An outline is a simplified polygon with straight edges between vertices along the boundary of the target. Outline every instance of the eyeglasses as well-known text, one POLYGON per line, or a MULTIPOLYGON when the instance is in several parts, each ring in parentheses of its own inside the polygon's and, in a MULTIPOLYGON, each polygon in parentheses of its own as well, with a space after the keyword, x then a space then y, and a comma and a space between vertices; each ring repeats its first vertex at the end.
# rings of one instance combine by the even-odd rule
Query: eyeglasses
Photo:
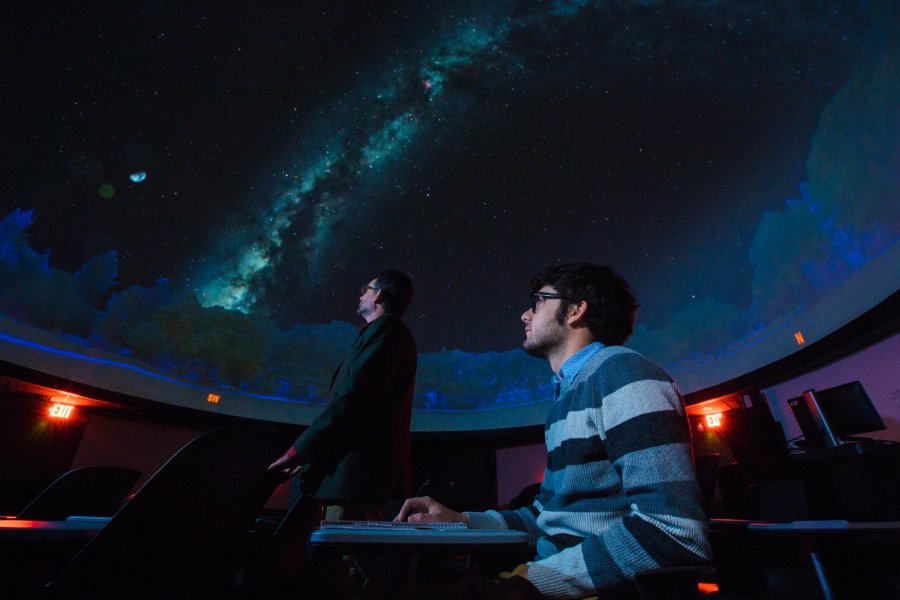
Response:
POLYGON ((379 288, 368 285, 362 285, 360 289, 360 296, 365 295, 368 290, 370 290, 377 291, 381 289, 379 288))
POLYGON ((539 306, 543 304, 546 299, 557 299, 570 300, 559 293, 551 292, 541 292, 537 291, 530 294, 532 312, 536 312, 539 306))

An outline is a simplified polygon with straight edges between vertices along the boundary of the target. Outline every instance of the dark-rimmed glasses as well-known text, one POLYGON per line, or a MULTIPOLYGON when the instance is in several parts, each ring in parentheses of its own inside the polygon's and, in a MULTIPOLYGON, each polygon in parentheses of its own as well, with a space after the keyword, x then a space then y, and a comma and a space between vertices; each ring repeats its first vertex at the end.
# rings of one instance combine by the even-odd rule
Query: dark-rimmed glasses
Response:
POLYGON ((542 305, 545 300, 550 299, 559 299, 570 300, 557 292, 542 292, 538 291, 530 293, 531 305, 531 309, 533 313, 537 311, 539 305, 542 305))
POLYGON ((365 284, 360 287, 360 294, 361 296, 366 294, 367 290, 370 290, 377 291, 381 289, 379 288, 365 284))

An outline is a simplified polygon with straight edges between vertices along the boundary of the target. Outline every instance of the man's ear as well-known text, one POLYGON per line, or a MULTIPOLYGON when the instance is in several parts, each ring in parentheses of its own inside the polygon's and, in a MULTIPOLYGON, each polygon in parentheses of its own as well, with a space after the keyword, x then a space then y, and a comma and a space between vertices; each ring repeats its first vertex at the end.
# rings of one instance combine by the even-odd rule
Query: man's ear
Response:
POLYGON ((588 309, 588 305, 586 301, 581 301, 579 302, 570 302, 567 311, 566 322, 571 325, 575 325, 579 321, 583 319, 588 309))
POLYGON ((383 303, 384 297, 383 290, 379 289, 375 292, 374 304, 379 305, 383 303))

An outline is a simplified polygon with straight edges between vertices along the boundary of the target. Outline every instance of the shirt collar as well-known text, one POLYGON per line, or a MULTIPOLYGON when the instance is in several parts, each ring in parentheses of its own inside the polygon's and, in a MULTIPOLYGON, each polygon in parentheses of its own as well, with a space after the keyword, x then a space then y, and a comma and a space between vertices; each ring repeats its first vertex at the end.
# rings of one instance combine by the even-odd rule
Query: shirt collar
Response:
POLYGON ((571 383, 590 358, 592 357, 605 347, 604 344, 595 341, 581 349, 566 360, 561 367, 558 374, 554 374, 551 380, 555 390, 559 390, 563 382, 567 384, 571 383))

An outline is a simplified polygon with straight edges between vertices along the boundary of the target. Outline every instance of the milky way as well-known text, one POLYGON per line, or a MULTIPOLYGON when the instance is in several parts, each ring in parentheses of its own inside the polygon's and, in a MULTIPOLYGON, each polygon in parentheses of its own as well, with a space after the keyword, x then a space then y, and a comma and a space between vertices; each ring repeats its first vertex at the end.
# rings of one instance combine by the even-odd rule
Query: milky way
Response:
MULTIPOLYGON (((450 105, 441 101, 455 75, 476 65, 485 67, 503 56, 502 43, 513 25, 510 19, 502 19, 497 26, 481 29, 466 25, 455 41, 418 65, 395 70, 392 83, 380 90, 361 112, 366 117, 347 125, 329 145, 335 150, 326 152, 308 168, 296 174, 284 174, 292 180, 287 190, 281 192, 251 230, 241 232, 241 238, 251 237, 251 241, 238 249, 236 258, 214 256, 209 280, 200 282, 196 290, 203 304, 248 311, 257 299, 256 287, 265 285, 268 273, 282 257, 283 233, 299 218, 310 219, 302 245, 305 249, 304 261, 311 272, 315 274, 332 233, 332 228, 344 215, 349 192, 405 150, 411 140, 421 129, 442 116, 450 105)), ((551 10, 543 18, 520 21, 515 27, 533 24, 559 13, 551 10)), ((561 12, 575 13, 564 5, 561 12)))
MULTIPOLYGON (((285 172, 286 188, 278 192, 253 225, 231 232, 194 276, 194 289, 203 304, 248 311, 268 284, 271 272, 283 259, 284 232, 298 227, 303 233, 301 258, 309 276, 315 279, 335 226, 347 217, 347 203, 353 192, 406 151, 416 136, 439 120, 455 118, 468 107, 445 97, 459 91, 455 87, 460 78, 489 78, 495 83, 521 74, 523 63, 506 45, 511 36, 530 37, 558 27, 564 22, 579 18, 585 10, 633 4, 582 0, 560 1, 528 11, 507 6, 507 13, 461 17, 455 33, 443 36, 438 49, 422 61, 391 68, 385 84, 371 98, 360 93, 356 103, 350 105, 336 134, 322 143, 322 151, 292 172, 285 172)), ((610 57, 606 60, 643 60, 646 49, 638 45, 633 58, 610 57)), ((704 9, 693 8, 701 18, 704 9)), ((487 88, 492 82, 481 81, 487 88)))
MULTIPOLYGON (((322 106, 325 123, 306 127, 281 174, 276 185, 262 187, 246 203, 249 217, 220 229, 213 246, 192 269, 190 285, 205 306, 221 306, 248 312, 264 298, 281 314, 292 310, 277 305, 297 304, 296 292, 285 292, 285 274, 308 282, 307 289, 328 277, 322 266, 353 259, 330 247, 343 242, 344 226, 365 222, 373 210, 364 191, 389 184, 402 189, 410 172, 434 156, 412 158, 411 151, 429 150, 428 139, 437 126, 462 122, 467 114, 481 110, 479 90, 510 88, 510 103, 519 108, 559 95, 600 97, 602 87, 623 86, 622 81, 648 86, 720 86, 736 97, 755 94, 760 80, 767 79, 766 86, 792 85, 789 79, 781 83, 759 65, 771 64, 774 55, 787 57, 777 69, 790 76, 817 69, 815 58, 801 58, 810 38, 833 39, 839 35, 841 15, 836 10, 820 23, 808 20, 811 13, 769 15, 753 3, 581 1, 546 4, 514 3, 456 7, 441 19, 442 27, 430 33, 423 52, 398 52, 382 60, 374 55, 370 85, 355 85, 333 106, 322 106), (724 52, 732 63, 756 65, 739 81, 725 83, 710 78, 710 73, 721 71, 724 52)), ((664 299, 652 298, 653 310, 664 316, 664 305, 695 297, 704 285, 700 281, 664 299)), ((594 204, 592 211, 604 222, 616 224, 626 210, 594 204)), ((379 210, 407 210, 395 199, 382 200, 379 210)), ((645 248, 642 254, 657 263, 650 270, 662 268, 659 255, 645 248)), ((615 248, 616 231, 606 231, 607 250, 615 248)), ((582 257, 597 253, 593 242, 585 241, 582 257)), ((642 93, 624 90, 626 102, 642 93)), ((614 144, 633 145, 628 135, 614 144)), ((634 139, 635 153, 642 152, 641 141, 634 139)), ((657 231, 666 227, 663 222, 650 223, 657 231)), ((739 244, 732 253, 747 256, 739 244)), ((714 153, 714 139, 703 142, 714 153)), ((677 163, 667 167, 673 173, 681 166, 677 163)), ((567 115, 557 115, 564 128, 567 115)), ((631 168, 643 159, 637 154, 631 168)), ((613 120, 601 127, 617 127, 613 120)), ((796 177, 793 190, 803 181, 796 177)), ((546 247, 541 256, 552 256, 546 247)), ((482 274, 496 277, 496 270, 482 274)))

